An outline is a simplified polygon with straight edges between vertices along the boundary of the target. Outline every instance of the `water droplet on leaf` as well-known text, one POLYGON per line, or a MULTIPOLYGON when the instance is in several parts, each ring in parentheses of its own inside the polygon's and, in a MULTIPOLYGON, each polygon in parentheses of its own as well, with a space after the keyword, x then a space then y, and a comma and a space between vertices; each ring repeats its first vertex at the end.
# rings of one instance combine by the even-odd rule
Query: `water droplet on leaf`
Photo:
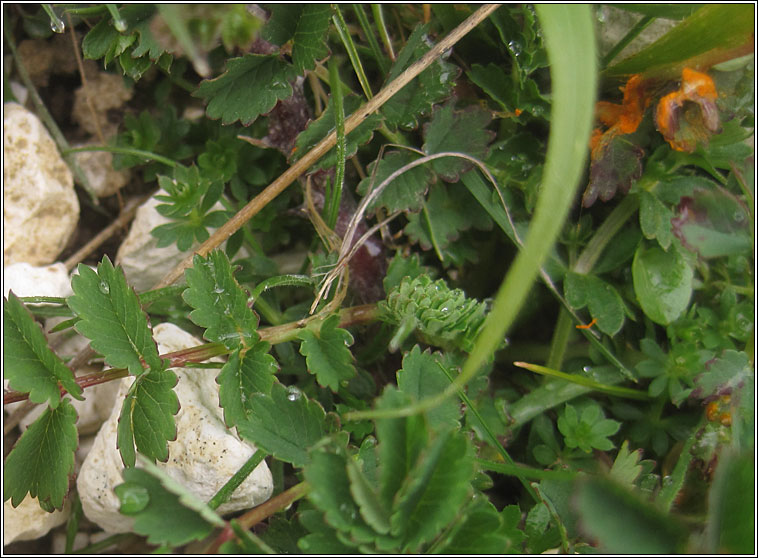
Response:
POLYGON ((110 291, 109 284, 105 281, 101 281, 99 285, 99 288, 100 292, 107 295, 110 291))
POLYGON ((293 386, 289 386, 287 389, 288 393, 287 398, 289 401, 293 401, 293 402, 299 399, 302 395, 302 393, 297 387, 293 386))

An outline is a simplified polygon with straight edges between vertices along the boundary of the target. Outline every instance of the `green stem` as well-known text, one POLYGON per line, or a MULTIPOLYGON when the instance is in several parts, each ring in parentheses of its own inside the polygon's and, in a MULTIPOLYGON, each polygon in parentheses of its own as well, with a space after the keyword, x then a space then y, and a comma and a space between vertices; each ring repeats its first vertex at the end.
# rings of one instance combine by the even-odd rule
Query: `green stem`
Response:
MULTIPOLYGON (((473 402, 467 395, 462 388, 458 388, 458 394, 468 410, 475 416, 489 441, 490 445, 495 448, 507 464, 513 468, 517 468, 514 461, 505 449, 492 431, 487 423, 476 408, 473 402)), ((513 475, 517 477, 526 490, 533 498, 535 502, 539 501, 537 496, 529 483, 520 471, 514 470, 513 475)), ((448 369, 439 362, 437 362, 437 366, 441 369, 451 383, 454 384, 454 380, 448 369)))
POLYGON ((575 374, 569 374, 561 371, 538 365, 521 362, 513 362, 514 365, 546 376, 550 376, 566 380, 575 384, 583 386, 595 391, 599 391, 606 394, 619 397, 640 400, 648 400, 653 399, 649 394, 643 391, 620 387, 602 384, 588 378, 575 374))
POLYGON ((626 34, 605 56, 600 63, 600 67, 604 69, 608 66, 610 62, 614 60, 623 49, 630 43, 649 25, 656 19, 652 16, 645 16, 633 27, 626 34))
POLYGON ((113 20, 113 24, 116 30, 122 33, 127 30, 127 25, 120 15, 116 4, 106 4, 106 7, 111 15, 113 20))
POLYGON ((335 122, 337 135, 336 150, 337 161, 334 184, 325 200, 324 206, 325 220, 329 229, 333 230, 337 221, 342 193, 345 171, 346 151, 345 122, 343 99, 337 62, 333 58, 329 62, 330 85, 335 117, 335 122))
POLYGON ((233 493, 245 480, 263 460, 268 455, 259 448, 229 480, 211 499, 208 503, 208 507, 215 510, 229 499, 233 493))
POLYGON ((384 18, 381 4, 371 4, 372 12, 377 29, 384 45, 390 60, 394 62, 396 58, 392 44, 392 41, 389 35, 384 18))
POLYGON ((335 5, 335 13, 333 20, 337 31, 350 59, 355 72, 360 84, 367 99, 371 100, 373 96, 368 79, 365 73, 354 43, 338 5, 335 5))
POLYGON ((366 12, 361 4, 353 4, 353 9, 365 36, 369 44, 372 53, 382 73, 383 74, 387 74, 390 68, 386 58, 383 54, 379 45, 371 29, 366 12))
POLYGON ((252 292, 248 300, 248 305, 252 302, 256 302, 262 293, 265 291, 275 287, 290 286, 295 286, 311 288, 313 287, 313 281, 309 276, 303 275, 295 275, 289 274, 269 278, 259 283, 252 292))
POLYGON ((613 210, 603 223, 597 229, 592 237, 578 258, 573 268, 574 273, 586 274, 590 272, 607 245, 626 222, 639 208, 639 197, 636 195, 627 195, 613 210))
POLYGON ((181 164, 173 160, 158 154, 147 151, 126 147, 103 145, 90 145, 77 148, 66 148, 63 152, 64 156, 80 152, 101 151, 130 155, 161 163, 169 166, 173 168, 181 166, 181 164))
POLYGON ((570 315, 565 308, 561 308, 552 339, 549 353, 546 365, 549 368, 558 369, 562 367, 563 362, 571 333, 572 333, 574 324, 570 315))
POLYGON ((63 33, 65 30, 65 24, 58 16, 54 11, 51 4, 42 4, 43 9, 51 20, 51 27, 55 33, 63 33))

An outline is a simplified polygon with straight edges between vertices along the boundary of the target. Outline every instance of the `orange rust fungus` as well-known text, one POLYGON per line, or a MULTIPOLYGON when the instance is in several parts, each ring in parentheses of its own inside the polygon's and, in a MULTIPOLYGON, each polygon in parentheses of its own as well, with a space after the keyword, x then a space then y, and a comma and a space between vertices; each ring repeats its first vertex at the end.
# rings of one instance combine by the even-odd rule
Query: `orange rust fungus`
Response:
POLYGON ((596 102, 595 113, 596 119, 608 129, 604 132, 599 128, 594 130, 590 142, 593 159, 597 159, 603 147, 609 144, 612 139, 618 135, 634 133, 641 123, 644 113, 650 101, 645 91, 645 86, 640 73, 631 76, 623 88, 623 100, 621 105, 605 101, 596 102))
POLYGON ((720 411, 718 401, 712 401, 707 404, 705 413, 707 420, 712 422, 717 420, 720 411))
POLYGON ((589 324, 583 325, 585 324, 581 324, 574 326, 578 329, 589 329, 594 325, 595 325, 597 321, 594 317, 591 322, 589 324))
POLYGON ((715 102, 718 96, 715 85, 711 77, 704 73, 693 70, 685 67, 682 72, 682 80, 680 89, 670 93, 661 98, 658 104, 656 112, 656 124, 660 132, 674 150, 691 152, 695 149, 697 140, 707 141, 710 134, 718 131, 720 127, 718 111, 715 102), (701 119, 693 127, 692 123, 689 130, 681 132, 682 109, 685 102, 696 103, 700 108, 701 119))
POLYGON ((523 113, 522 109, 516 108, 514 111, 514 113, 516 117, 521 116, 519 115, 523 113))

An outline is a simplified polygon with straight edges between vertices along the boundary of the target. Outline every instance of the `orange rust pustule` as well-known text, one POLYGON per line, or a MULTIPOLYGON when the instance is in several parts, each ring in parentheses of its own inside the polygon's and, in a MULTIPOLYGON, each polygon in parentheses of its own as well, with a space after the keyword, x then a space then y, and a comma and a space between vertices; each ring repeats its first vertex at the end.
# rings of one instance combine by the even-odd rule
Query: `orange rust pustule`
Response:
POLYGON ((718 132, 720 128, 720 119, 715 102, 718 96, 715 84, 709 75, 689 68, 684 68, 682 72, 682 80, 680 89, 670 93, 661 98, 656 109, 656 124, 660 132, 674 150, 691 152, 695 149, 697 140, 706 141, 710 134, 718 132), (699 106, 702 120, 685 133, 680 133, 683 108, 685 102, 690 102, 699 106))

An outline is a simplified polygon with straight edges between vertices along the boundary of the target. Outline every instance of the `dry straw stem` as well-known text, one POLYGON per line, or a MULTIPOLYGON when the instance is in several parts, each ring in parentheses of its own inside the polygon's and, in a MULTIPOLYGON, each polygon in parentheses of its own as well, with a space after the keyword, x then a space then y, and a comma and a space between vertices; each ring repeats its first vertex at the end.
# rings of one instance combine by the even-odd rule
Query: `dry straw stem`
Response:
MULTIPOLYGON (((283 191, 336 144, 336 130, 331 133, 252 200, 197 248, 195 253, 204 256, 220 245, 283 191)), ((482 6, 423 56, 383 89, 378 94, 348 117, 345 122, 345 134, 349 134, 369 115, 377 110, 401 89, 439 57, 496 10, 501 4, 491 4, 482 6)), ((184 270, 192 265, 193 254, 187 257, 166 275, 154 288, 161 288, 172 284, 182 276, 184 270)))

